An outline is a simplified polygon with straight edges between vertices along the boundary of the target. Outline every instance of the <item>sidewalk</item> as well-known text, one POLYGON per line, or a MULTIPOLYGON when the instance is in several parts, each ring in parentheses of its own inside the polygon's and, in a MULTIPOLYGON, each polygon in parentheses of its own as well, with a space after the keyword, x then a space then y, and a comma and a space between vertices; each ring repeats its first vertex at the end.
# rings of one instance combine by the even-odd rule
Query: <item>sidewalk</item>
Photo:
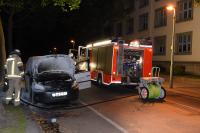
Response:
POLYGON ((0 132, 11 132, 22 133, 20 132, 29 133, 40 133, 42 132, 40 127, 37 125, 35 121, 31 119, 31 118, 27 112, 27 110, 23 110, 25 109, 21 106, 15 107, 11 105, 6 105, 6 106, 2 104, 2 99, 5 94, 6 93, 2 92, 2 87, 0 84, 0 132))
POLYGON ((164 85, 163 83, 163 87, 168 91, 172 91, 173 92, 182 94, 187 95, 198 98, 200 99, 200 78, 193 78, 185 76, 174 76, 173 83, 173 88, 169 88, 169 76, 167 75, 162 75, 161 78, 162 76, 165 80, 164 85))

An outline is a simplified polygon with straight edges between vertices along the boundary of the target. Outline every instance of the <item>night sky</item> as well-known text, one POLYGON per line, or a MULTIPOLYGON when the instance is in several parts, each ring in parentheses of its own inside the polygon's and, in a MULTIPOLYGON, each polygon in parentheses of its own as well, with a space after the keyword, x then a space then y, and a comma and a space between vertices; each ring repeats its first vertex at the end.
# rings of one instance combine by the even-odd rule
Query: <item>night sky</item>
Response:
MULTIPOLYGON (((70 12, 63 12, 60 8, 51 6, 43 8, 37 8, 37 10, 31 11, 28 8, 22 12, 14 16, 13 27, 13 49, 16 48, 22 50, 22 57, 25 62, 30 56, 42 55, 49 54, 49 51, 56 47, 57 47, 59 53, 67 53, 69 48, 72 48, 72 44, 70 44, 70 40, 72 39, 76 41, 76 49, 78 45, 84 45, 98 37, 102 31, 102 27, 105 21, 106 17, 109 14, 107 9, 111 8, 110 7, 109 2, 105 0, 83 0, 80 6, 80 9, 70 12)), ((4 29, 6 41, 7 43, 7 29, 8 23, 7 25, 8 19, 4 13, 2 16, 4 24, 4 29)))

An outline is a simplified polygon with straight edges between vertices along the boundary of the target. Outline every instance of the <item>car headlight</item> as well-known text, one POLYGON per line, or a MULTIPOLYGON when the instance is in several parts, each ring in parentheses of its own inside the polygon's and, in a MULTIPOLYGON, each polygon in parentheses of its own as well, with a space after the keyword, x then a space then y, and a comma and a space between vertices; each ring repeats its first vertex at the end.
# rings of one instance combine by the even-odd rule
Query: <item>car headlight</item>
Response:
POLYGON ((32 86, 33 89, 34 87, 35 91, 40 92, 41 92, 45 91, 45 89, 43 85, 35 83, 33 83, 32 86))
POLYGON ((72 85, 72 89, 78 89, 79 87, 78 88, 78 84, 75 80, 72 85))

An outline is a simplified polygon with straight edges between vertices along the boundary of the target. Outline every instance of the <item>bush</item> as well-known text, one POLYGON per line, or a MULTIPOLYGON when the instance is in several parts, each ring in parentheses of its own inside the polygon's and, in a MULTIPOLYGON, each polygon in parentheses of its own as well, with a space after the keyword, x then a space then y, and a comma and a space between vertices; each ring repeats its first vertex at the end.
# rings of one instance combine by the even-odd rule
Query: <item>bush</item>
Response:
POLYGON ((174 75, 185 75, 186 74, 185 71, 185 66, 179 65, 178 65, 174 67, 174 75))

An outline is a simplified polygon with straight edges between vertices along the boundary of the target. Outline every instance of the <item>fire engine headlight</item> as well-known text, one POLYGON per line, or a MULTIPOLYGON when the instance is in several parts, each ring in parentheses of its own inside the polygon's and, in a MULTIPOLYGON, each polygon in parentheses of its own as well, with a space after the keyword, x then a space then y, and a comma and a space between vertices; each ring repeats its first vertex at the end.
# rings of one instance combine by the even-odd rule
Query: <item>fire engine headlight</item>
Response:
POLYGON ((90 63, 90 67, 92 68, 96 68, 96 64, 94 63, 90 63))

